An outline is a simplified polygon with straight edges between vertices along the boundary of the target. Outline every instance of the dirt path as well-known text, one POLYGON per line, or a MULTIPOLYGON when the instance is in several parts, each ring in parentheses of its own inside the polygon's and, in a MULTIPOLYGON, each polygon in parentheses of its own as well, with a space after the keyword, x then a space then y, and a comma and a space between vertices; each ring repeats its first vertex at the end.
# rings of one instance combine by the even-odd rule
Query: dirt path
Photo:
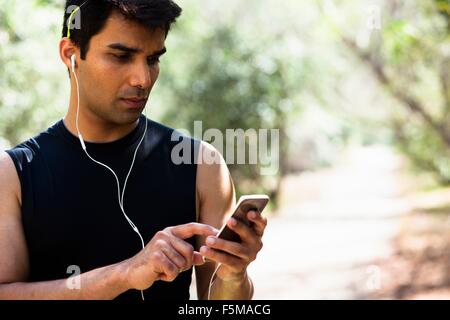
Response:
MULTIPOLYGON (((398 298, 395 293, 398 288, 392 288, 396 274, 391 272, 391 265, 398 266, 398 259, 392 262, 392 257, 398 256, 399 249, 394 245, 399 235, 403 232, 405 221, 420 204, 433 202, 430 198, 417 198, 411 190, 412 181, 405 174, 405 160, 386 147, 368 147, 351 150, 343 154, 340 160, 333 168, 287 177, 283 183, 280 209, 270 217, 268 227, 264 236, 264 247, 257 259, 248 269, 255 283, 255 299, 354 299, 377 298, 398 298)), ((450 190, 437 198, 450 198, 450 190)))
POLYGON ((370 290, 377 290, 379 274, 376 266, 361 266, 377 257, 390 254, 390 242, 399 229, 399 218, 408 212, 408 203, 401 195, 402 191, 398 175, 403 162, 388 149, 378 147, 354 150, 345 154, 336 166, 330 169, 288 177, 283 184, 281 206, 276 216, 270 220, 270 225, 265 236, 265 248, 250 269, 256 284, 255 299, 350 299, 356 297, 353 288, 355 280, 370 290))

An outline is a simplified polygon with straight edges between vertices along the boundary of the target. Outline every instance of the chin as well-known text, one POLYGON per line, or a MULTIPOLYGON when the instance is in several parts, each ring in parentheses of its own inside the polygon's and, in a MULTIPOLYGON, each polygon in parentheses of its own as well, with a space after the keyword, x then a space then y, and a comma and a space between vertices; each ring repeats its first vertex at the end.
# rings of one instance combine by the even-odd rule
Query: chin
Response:
POLYGON ((127 110, 127 111, 119 113, 116 116, 118 123, 118 124, 125 125, 132 124, 134 123, 139 119, 142 114, 143 110, 137 111, 138 110, 131 112, 127 110))
POLYGON ((109 121, 116 125, 122 126, 123 125, 129 125, 135 123, 140 117, 143 112, 143 109, 139 109, 133 110, 118 108, 119 109, 113 109, 108 112, 106 116, 109 121))

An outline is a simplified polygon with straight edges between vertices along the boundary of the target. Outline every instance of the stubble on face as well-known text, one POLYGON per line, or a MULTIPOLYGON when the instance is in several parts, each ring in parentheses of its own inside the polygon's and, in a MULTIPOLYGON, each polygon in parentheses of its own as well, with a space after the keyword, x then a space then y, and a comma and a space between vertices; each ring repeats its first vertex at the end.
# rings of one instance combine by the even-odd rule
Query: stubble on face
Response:
POLYGON ((149 64, 149 57, 156 52, 160 52, 164 49, 165 31, 161 29, 150 30, 145 27, 127 19, 119 13, 113 12, 100 33, 91 38, 84 66, 80 71, 80 75, 83 80, 80 87, 86 102, 87 116, 111 126, 124 126, 136 123, 145 107, 132 108, 121 99, 123 98, 148 98, 151 90, 159 74, 159 64, 149 64), (110 48, 112 44, 121 44, 128 48, 133 48, 139 50, 128 55, 129 59, 121 61, 117 57, 124 55, 124 51, 110 48))

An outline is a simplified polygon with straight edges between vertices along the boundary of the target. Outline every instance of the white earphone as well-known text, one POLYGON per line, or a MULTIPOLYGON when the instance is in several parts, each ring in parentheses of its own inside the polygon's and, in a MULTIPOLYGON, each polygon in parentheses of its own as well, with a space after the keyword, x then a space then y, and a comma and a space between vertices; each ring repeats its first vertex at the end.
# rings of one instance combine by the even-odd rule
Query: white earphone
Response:
MULTIPOLYGON (((124 209, 123 200, 128 179, 131 173, 135 160, 138 150, 146 134, 147 130, 147 119, 145 119, 145 129, 143 134, 135 150, 130 168, 127 175, 124 183, 122 192, 121 193, 119 180, 115 172, 108 166, 94 159, 88 152, 83 138, 79 129, 78 123, 80 104, 79 84, 77 74, 76 76, 75 69, 76 57, 74 53, 71 57, 71 69, 74 76, 76 82, 77 92, 77 104, 76 123, 76 127, 81 146, 84 151, 90 160, 104 167, 110 171, 114 176, 117 184, 119 205, 124 216, 127 221, 133 230, 133 231, 137 233, 141 241, 142 249, 144 249, 145 245, 141 234, 136 226, 127 215, 124 209)), ((141 289, 141 294, 142 300, 145 300, 144 295, 141 289)))
POLYGON ((75 73, 75 66, 76 56, 74 53, 71 57, 71 67, 72 73, 75 73))

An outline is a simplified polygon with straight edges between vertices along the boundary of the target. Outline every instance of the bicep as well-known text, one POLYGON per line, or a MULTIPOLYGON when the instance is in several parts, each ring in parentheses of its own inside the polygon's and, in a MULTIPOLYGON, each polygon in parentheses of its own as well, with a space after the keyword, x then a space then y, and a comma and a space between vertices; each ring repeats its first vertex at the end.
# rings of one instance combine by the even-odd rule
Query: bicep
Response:
POLYGON ((0 283, 7 283, 25 281, 28 273, 28 255, 23 228, 21 220, 20 195, 20 182, 15 168, 11 158, 4 152, 0 154, 0 283))
MULTIPOLYGON (((236 202, 235 190, 232 178, 223 157, 210 145, 203 142, 199 151, 209 155, 209 160, 214 152, 216 157, 214 162, 204 162, 198 164, 197 173, 198 220, 198 222, 213 226, 219 230, 231 215, 236 202)), ((203 295, 209 284, 209 281, 215 267, 214 263, 210 262, 196 268, 197 289, 199 296, 203 295)), ((205 237, 197 237, 197 251, 205 242, 205 237)))

